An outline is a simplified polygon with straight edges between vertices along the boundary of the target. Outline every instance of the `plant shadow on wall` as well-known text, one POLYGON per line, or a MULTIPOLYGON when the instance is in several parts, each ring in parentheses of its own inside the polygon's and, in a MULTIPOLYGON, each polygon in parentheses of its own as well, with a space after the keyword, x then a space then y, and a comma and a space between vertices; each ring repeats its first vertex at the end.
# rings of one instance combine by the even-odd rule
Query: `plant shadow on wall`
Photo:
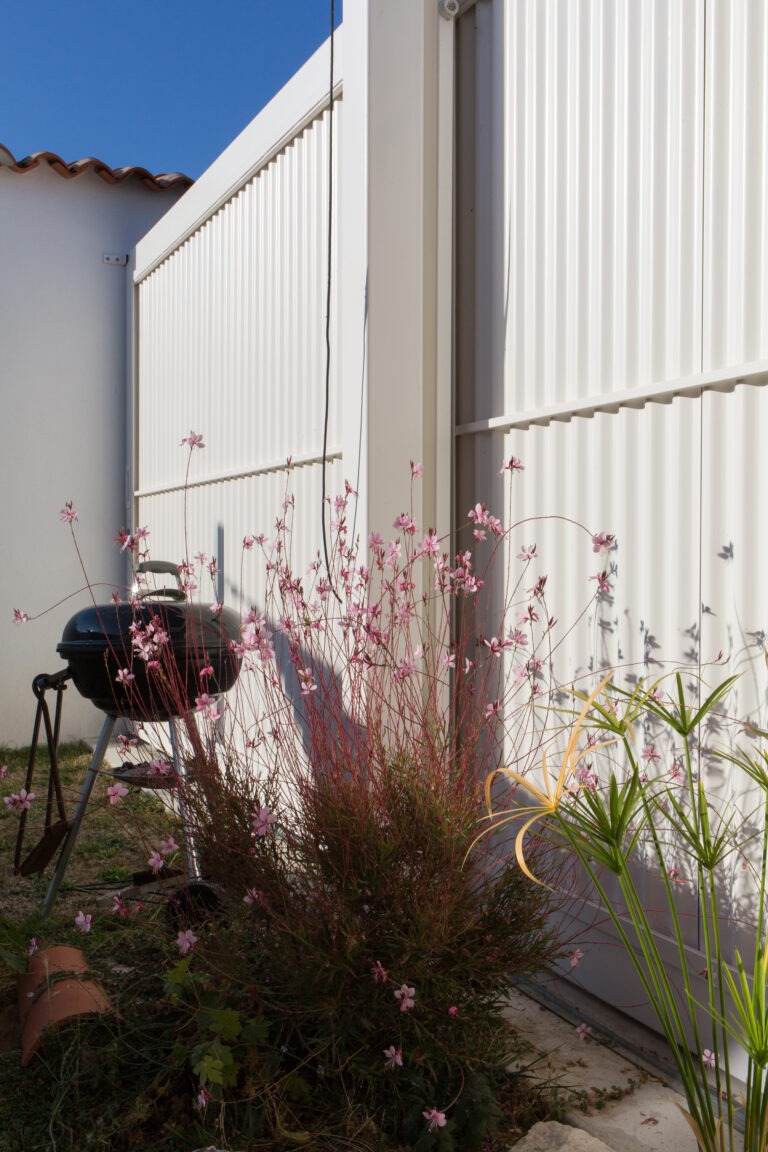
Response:
MULTIPOLYGON (((506 830, 478 838, 487 773, 559 738, 564 724, 548 708, 555 629, 545 598, 546 577, 532 576, 533 546, 514 554, 502 523, 479 503, 468 516, 475 544, 486 553, 479 572, 471 548, 452 559, 434 532, 419 533, 411 512, 398 516, 394 540, 371 535, 366 563, 347 534, 347 510, 355 495, 349 488, 329 506, 331 545, 329 571, 314 559, 308 572, 295 568, 292 499, 289 488, 271 539, 245 537, 243 564, 261 549, 264 565, 263 608, 246 611, 232 658, 242 662, 241 677, 225 702, 206 692, 206 653, 194 653, 201 676, 193 715, 186 714, 181 745, 187 780, 179 780, 189 824, 218 902, 213 911, 177 902, 172 938, 157 945, 171 956, 158 998, 174 1040, 169 1059, 155 1081, 156 1112, 142 1096, 146 1133, 155 1132, 168 1099, 189 1101, 189 1132, 265 1142, 264 1147, 348 1136, 351 1147, 384 1147, 387 1138, 420 1149, 484 1149, 514 1099, 532 1121, 546 1106, 523 1076, 506 1071, 518 1045, 501 1014, 510 978, 549 966, 563 950, 551 928, 552 891, 564 887, 571 865, 529 847, 540 886, 517 866, 506 830), (490 628, 484 619, 483 588, 502 601, 490 628)), ((114 694, 132 693, 131 667, 140 660, 171 715, 190 709, 159 626, 148 643, 144 624, 135 630, 133 652, 115 654, 114 694)), ((180 565, 187 595, 199 598, 198 577, 215 577, 215 565, 202 556, 180 565)), ((136 567, 147 560, 147 531, 119 536, 136 567)), ((75 534, 77 517, 69 504, 61 514, 75 534)), ((181 1138, 183 1110, 177 1109, 173 1139, 181 1138)), ((587 546, 599 551, 604 537, 586 535, 587 546)), ((162 845, 150 857, 162 877, 162 845)), ((111 1148, 127 1140, 115 1122, 111 1148)), ((511 490, 520 462, 507 463, 511 490)), ((203 445, 190 433, 190 456, 203 445)))

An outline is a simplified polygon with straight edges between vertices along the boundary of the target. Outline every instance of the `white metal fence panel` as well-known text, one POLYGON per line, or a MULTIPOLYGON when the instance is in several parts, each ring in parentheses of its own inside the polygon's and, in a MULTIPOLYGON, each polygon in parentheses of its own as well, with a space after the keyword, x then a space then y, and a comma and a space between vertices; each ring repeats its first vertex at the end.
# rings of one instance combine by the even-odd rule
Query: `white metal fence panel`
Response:
POLYGON ((765 190, 768 177, 768 8, 763 0, 711 0, 707 5, 706 76, 706 166, 704 230, 705 277, 704 314, 704 370, 768 358, 768 197, 765 190))
MULTIPOLYGON (((179 482, 179 462, 171 448, 192 428, 206 435, 205 468, 210 476, 234 475, 294 458, 316 457, 322 452, 325 396, 325 332, 328 212, 328 114, 327 110, 306 128, 139 285, 138 418, 138 485, 140 494, 179 482)), ((329 444, 336 450, 340 443, 340 404, 330 404, 329 444)), ((340 145, 341 102, 335 103, 335 156, 340 145)), ((332 365, 337 364, 337 339, 333 330, 332 365)))
POLYGON ((505 335, 504 410, 518 411, 688 375, 701 367, 701 256, 704 0, 649 0, 596 4, 589 0, 504 4, 503 117, 498 119, 504 158, 502 291, 505 335))
MULTIPOLYGON (((768 682, 764 654, 767 627, 759 577, 768 559, 754 520, 756 495, 768 482, 761 446, 768 421, 768 389, 733 385, 743 377, 764 385, 768 343, 766 280, 768 273, 768 80, 768 13, 760 0, 700 0, 597 3, 586 0, 480 0, 458 28, 458 314, 456 420, 458 516, 480 499, 501 508, 500 464, 514 454, 526 463, 513 484, 513 519, 545 514, 571 518, 595 532, 614 532, 618 546, 602 559, 578 531, 558 520, 522 526, 510 546, 510 563, 522 545, 536 543, 563 642, 553 657, 553 675, 565 688, 604 667, 617 667, 619 684, 681 662, 714 685, 733 672, 743 673, 727 707, 745 724, 744 735, 768 722, 768 682), (565 636, 595 585, 591 581, 607 563, 609 585, 571 633, 565 636)), ((710 795, 727 795, 732 810, 747 819, 755 797, 713 758, 703 754, 701 768, 710 795)), ((596 964, 582 976, 593 990, 631 1009, 635 992, 617 953, 615 964, 596 964)), ((755 912, 745 898, 742 860, 732 860, 729 956, 755 912)), ((700 930, 695 884, 679 894, 691 916, 684 919, 694 965, 700 930)), ((646 899, 666 931, 657 877, 644 876, 646 899)), ((613 946, 603 933, 600 949, 613 946)))

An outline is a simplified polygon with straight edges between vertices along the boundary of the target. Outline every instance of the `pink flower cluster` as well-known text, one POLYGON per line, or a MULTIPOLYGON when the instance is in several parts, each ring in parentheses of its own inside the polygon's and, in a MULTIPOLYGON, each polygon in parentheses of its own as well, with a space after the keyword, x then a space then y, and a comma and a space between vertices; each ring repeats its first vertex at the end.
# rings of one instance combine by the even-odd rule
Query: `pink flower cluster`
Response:
POLYGON ((168 644, 169 638, 158 615, 154 615, 151 620, 145 623, 136 620, 128 627, 132 638, 132 647, 137 656, 151 666, 158 666, 158 661, 162 648, 168 644))

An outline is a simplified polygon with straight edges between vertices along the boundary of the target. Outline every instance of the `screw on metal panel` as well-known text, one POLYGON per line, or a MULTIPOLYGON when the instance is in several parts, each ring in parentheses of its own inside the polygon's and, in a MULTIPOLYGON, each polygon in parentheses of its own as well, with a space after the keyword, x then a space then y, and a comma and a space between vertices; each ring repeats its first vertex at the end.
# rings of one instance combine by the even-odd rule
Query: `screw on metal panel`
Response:
POLYGON ((438 0, 438 7, 439 13, 445 20, 453 20, 459 15, 460 7, 459 0, 438 0))

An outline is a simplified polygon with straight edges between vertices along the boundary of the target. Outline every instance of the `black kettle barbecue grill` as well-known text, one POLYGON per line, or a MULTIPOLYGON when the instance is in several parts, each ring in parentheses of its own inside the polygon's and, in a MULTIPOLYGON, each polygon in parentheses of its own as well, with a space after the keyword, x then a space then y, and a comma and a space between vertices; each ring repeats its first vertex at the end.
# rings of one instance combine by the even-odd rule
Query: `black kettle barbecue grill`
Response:
MULTIPOLYGON (((56 897, 117 720, 121 718, 144 722, 166 721, 169 725, 176 777, 183 777, 174 720, 195 711, 195 699, 205 693, 212 697, 231 689, 239 676, 241 661, 233 647, 240 638, 240 617, 231 609, 189 603, 181 586, 177 565, 153 560, 137 566, 138 575, 172 575, 176 585, 143 591, 130 603, 88 606, 69 619, 56 650, 68 663, 67 669, 52 676, 36 677, 34 690, 39 702, 35 730, 36 741, 42 712, 49 741, 52 780, 49 790, 49 818, 51 813, 61 699, 64 681, 71 678, 79 692, 106 714, 71 824, 65 821, 57 776, 55 791, 61 820, 45 833, 56 846, 63 838, 63 847, 42 908, 48 913, 56 897), (43 697, 46 686, 57 690, 56 734, 52 744, 51 727, 43 697), (155 654, 151 648, 160 641, 155 654)), ((200 881, 199 863, 180 794, 179 801, 185 834, 189 880, 200 881)), ((34 759, 34 750, 30 758, 29 783, 34 759)))

